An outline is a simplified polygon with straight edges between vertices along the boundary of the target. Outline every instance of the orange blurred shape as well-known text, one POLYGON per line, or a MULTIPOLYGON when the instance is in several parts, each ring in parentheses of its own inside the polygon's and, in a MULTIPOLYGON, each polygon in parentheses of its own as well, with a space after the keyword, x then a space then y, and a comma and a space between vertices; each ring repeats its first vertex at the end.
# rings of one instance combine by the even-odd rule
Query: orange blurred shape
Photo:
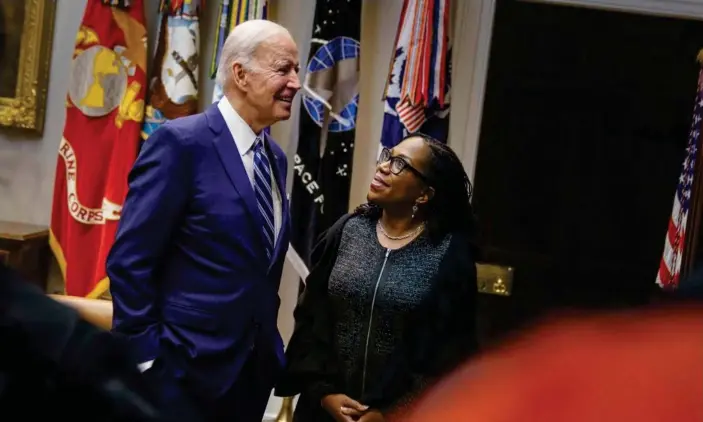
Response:
POLYGON ((496 422, 703 422, 703 307, 683 306, 621 312, 585 317, 562 317, 546 321, 517 338, 473 360, 430 390, 408 414, 398 415, 403 422, 438 422, 449 421, 496 422))

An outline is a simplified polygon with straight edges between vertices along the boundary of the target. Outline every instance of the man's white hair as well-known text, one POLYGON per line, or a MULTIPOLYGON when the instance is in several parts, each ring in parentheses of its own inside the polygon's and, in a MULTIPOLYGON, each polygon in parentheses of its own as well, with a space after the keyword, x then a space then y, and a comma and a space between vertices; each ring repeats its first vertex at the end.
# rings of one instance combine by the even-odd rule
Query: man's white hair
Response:
POLYGON ((239 62, 246 70, 251 70, 255 68, 254 57, 257 49, 263 43, 272 37, 279 35, 284 35, 291 36, 288 30, 279 24, 266 20, 249 20, 237 25, 229 34, 223 46, 216 76, 216 82, 223 88, 227 85, 227 81, 231 78, 233 65, 239 62))

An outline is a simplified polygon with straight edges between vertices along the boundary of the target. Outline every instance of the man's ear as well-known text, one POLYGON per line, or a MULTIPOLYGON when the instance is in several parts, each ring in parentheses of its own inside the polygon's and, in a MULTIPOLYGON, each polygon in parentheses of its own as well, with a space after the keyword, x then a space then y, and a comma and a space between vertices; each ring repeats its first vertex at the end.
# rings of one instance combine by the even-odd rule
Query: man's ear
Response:
POLYGON ((248 89, 248 73, 245 68, 240 64, 242 63, 235 62, 232 67, 232 71, 233 75, 232 79, 234 83, 240 90, 245 91, 248 89))

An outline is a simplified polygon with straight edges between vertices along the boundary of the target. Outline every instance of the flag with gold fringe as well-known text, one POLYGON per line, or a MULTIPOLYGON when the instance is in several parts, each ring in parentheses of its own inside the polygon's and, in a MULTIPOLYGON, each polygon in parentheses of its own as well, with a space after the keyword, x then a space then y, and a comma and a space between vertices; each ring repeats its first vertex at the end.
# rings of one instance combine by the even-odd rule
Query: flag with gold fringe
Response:
MULTIPOLYGON (((268 19, 268 6, 266 0, 221 0, 218 15, 218 21, 219 25, 215 39, 215 46, 210 68, 211 79, 215 78, 222 48, 228 35, 235 26, 245 21, 255 19, 268 19)), ((222 87, 215 83, 212 99, 213 103, 217 102, 223 97, 222 87)))
POLYGON ((66 104, 66 118, 58 155, 51 220, 50 245, 63 274, 67 294, 98 298, 108 290, 109 281, 106 274, 105 260, 114 239, 121 210, 127 191, 127 177, 137 154, 143 117, 146 77, 146 31, 142 0, 88 0, 76 38, 66 104))
POLYGON ((145 141, 165 121, 197 113, 198 99, 199 28, 199 18, 205 0, 161 0, 159 18, 159 27, 154 57, 145 121, 142 131, 142 137, 145 141))

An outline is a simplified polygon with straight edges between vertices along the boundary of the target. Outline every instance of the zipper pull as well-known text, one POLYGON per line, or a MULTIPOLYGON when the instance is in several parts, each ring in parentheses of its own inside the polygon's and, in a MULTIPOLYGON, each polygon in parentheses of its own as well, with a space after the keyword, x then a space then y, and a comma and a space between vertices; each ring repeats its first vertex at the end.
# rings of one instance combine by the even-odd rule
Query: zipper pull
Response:
POLYGON ((386 252, 385 258, 388 258, 391 251, 391 250, 389 247, 386 252))

